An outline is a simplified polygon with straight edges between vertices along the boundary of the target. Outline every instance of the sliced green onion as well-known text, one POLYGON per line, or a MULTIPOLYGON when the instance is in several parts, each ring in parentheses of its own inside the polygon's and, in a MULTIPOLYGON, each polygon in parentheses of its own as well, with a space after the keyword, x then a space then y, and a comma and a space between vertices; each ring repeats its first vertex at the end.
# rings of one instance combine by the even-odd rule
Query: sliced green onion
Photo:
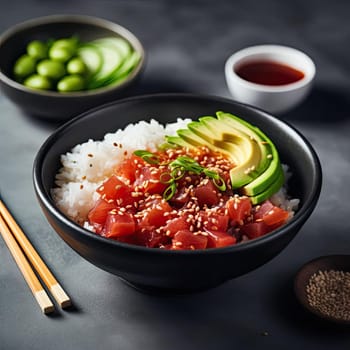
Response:
POLYGON ((219 190, 224 191, 226 190, 226 186, 225 182, 221 176, 216 171, 207 169, 204 169, 203 172, 207 177, 211 178, 214 184, 219 190))
POLYGON ((204 168, 203 172, 207 177, 212 178, 214 179, 219 177, 219 175, 216 171, 212 170, 211 170, 204 168))
POLYGON ((170 172, 165 172, 161 174, 159 179, 160 183, 167 184, 171 183, 175 180, 174 179, 170 172))
POLYGON ((170 175, 171 173, 171 177, 175 180, 178 180, 182 178, 185 174, 186 170, 185 171, 184 167, 178 166, 172 169, 170 175))
MULTIPOLYGON (((224 191, 226 190, 226 186, 225 182, 218 172, 203 167, 195 160, 187 156, 180 156, 168 164, 165 163, 160 165, 166 165, 170 168, 170 172, 165 172, 160 175, 160 182, 164 184, 170 184, 165 190, 163 194, 163 198, 167 201, 171 199, 174 195, 177 189, 176 181, 180 180, 184 176, 186 172, 193 173, 198 175, 202 173, 213 181, 214 184, 219 190, 224 191)), ((155 154, 145 150, 137 150, 132 153, 137 156, 141 158, 146 162, 150 164, 160 164, 160 158, 155 154)))
POLYGON ((163 199, 167 201, 171 199, 174 195, 176 191, 177 187, 175 181, 172 181, 168 187, 165 190, 163 194, 163 199))
POLYGON ((196 174, 200 174, 203 170, 204 168, 199 165, 195 160, 189 157, 185 156, 180 156, 175 160, 170 163, 170 167, 180 167, 184 168, 185 171, 192 172, 196 174))
POLYGON ((159 157, 156 155, 148 151, 142 150, 137 150, 133 152, 133 154, 141 158, 146 162, 150 164, 159 164, 159 157))
POLYGON ((226 186, 225 182, 222 177, 218 176, 218 178, 214 178, 212 179, 214 184, 219 190, 224 191, 226 190, 226 186))

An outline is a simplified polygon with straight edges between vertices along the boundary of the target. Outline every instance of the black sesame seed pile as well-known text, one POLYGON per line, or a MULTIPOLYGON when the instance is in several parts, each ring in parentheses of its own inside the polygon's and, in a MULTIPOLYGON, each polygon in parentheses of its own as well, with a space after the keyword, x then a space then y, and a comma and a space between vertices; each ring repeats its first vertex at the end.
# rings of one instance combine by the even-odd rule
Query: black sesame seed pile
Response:
POLYGON ((324 315, 340 320, 350 321, 350 272, 339 271, 335 270, 330 270, 328 271, 319 271, 311 276, 306 289, 309 305, 324 315))

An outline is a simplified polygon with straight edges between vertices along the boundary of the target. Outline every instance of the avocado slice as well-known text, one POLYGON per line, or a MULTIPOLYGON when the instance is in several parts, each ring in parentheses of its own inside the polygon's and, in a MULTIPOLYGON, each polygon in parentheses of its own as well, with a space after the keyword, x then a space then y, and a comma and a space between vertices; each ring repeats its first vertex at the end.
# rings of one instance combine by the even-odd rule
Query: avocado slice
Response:
POLYGON ((162 146, 161 148, 165 148, 164 145, 170 144, 172 147, 181 146, 179 147, 192 148, 196 148, 182 138, 178 136, 166 136, 166 143, 160 146, 162 146))
POLYGON ((235 128, 232 128, 227 124, 220 121, 214 117, 207 116, 199 118, 199 121, 189 123, 188 128, 203 139, 210 143, 220 150, 230 151, 229 155, 236 165, 230 172, 231 184, 234 189, 240 188, 249 183, 260 174, 256 171, 261 161, 261 156, 259 146, 255 139, 250 137, 245 133, 235 128))
MULTIPOLYGON (((226 125, 241 131, 247 134, 250 138, 258 143, 260 149, 261 157, 261 161, 258 168, 255 172, 259 173, 263 172, 269 165, 271 161, 269 156, 268 156, 271 152, 271 144, 270 146, 271 141, 267 139, 266 135, 261 132, 261 130, 242 119, 235 116, 231 114, 220 111, 216 113, 218 120, 224 122, 226 125)), ((224 139, 226 136, 224 133, 224 139)))
POLYGON ((253 205, 258 204, 264 201, 269 198, 275 193, 283 186, 284 182, 285 179, 283 170, 281 169, 282 171, 276 173, 277 177, 274 177, 269 186, 263 191, 253 196, 249 196, 253 205))
MULTIPOLYGON (((221 141, 237 144, 240 148, 242 153, 245 157, 249 157, 251 152, 254 151, 251 149, 255 146, 247 138, 246 134, 236 129, 227 131, 229 126, 225 125, 214 117, 207 117, 200 117, 198 122, 193 122, 198 124, 200 127, 197 128, 196 132, 200 133, 203 138, 209 136, 210 142, 214 141, 214 143, 220 144, 221 141), (208 133, 205 131, 208 130, 208 133)), ((187 126, 191 129, 191 123, 187 126)))
POLYGON ((273 147, 269 158, 273 160, 265 171, 259 176, 251 182, 243 187, 241 191, 243 195, 244 194, 248 196, 254 196, 264 191, 272 185, 277 177, 282 173, 283 175, 283 171, 276 148, 273 147))
MULTIPOLYGON (((281 173, 283 176, 283 171, 281 166, 277 149, 271 140, 258 128, 236 116, 225 112, 217 112, 216 114, 219 120, 225 121, 226 123, 235 125, 237 128, 244 127, 245 132, 250 133, 251 137, 257 137, 261 149, 263 162, 261 164, 263 171, 257 178, 242 188, 241 192, 248 196, 255 196, 269 188, 273 189, 272 183, 275 183, 276 179, 281 178, 281 173)), ((274 191, 269 195, 272 195, 275 191, 274 191)))
POLYGON ((214 151, 223 153, 232 159, 235 164, 239 163, 241 161, 239 157, 240 155, 239 151, 239 147, 232 143, 228 143, 221 145, 222 147, 218 147, 206 140, 202 138, 189 129, 181 129, 177 131, 178 136, 184 140, 194 148, 202 146, 205 146, 214 151))
MULTIPOLYGON (((238 135, 234 135, 234 140, 226 142, 226 141, 220 138, 220 134, 217 130, 213 130, 208 126, 201 122, 190 122, 187 126, 189 130, 193 132, 197 136, 204 140, 210 144, 210 148, 214 147, 222 152, 223 150, 228 151, 231 159, 233 158, 236 159, 236 164, 239 164, 245 160, 246 156, 244 151, 244 140, 238 135)), ((217 119, 210 117, 215 120, 217 119)), ((249 151, 252 152, 252 150, 249 151)))
POLYGON ((187 129, 181 129, 177 131, 177 136, 166 136, 166 141, 172 145, 191 148, 196 148, 201 146, 205 146, 214 151, 220 152, 226 155, 237 165, 230 172, 231 184, 233 189, 239 189, 240 193, 248 196, 251 200, 253 204, 257 204, 265 200, 278 191, 284 182, 284 173, 280 161, 278 152, 272 141, 260 129, 232 114, 219 111, 216 113, 216 117, 210 116, 206 116, 200 117, 198 121, 190 122, 187 129))

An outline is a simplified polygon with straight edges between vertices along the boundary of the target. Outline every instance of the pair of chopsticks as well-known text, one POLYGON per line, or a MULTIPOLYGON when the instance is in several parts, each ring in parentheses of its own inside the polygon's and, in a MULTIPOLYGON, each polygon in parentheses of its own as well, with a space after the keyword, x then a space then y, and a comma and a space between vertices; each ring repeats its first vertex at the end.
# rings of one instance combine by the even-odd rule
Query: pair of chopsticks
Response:
POLYGON ((0 232, 11 253, 41 309, 43 313, 47 314, 55 311, 55 307, 41 283, 32 267, 32 265, 50 292, 56 300, 60 307, 64 308, 71 305, 71 300, 48 268, 8 210, 2 200, 0 198, 0 232))

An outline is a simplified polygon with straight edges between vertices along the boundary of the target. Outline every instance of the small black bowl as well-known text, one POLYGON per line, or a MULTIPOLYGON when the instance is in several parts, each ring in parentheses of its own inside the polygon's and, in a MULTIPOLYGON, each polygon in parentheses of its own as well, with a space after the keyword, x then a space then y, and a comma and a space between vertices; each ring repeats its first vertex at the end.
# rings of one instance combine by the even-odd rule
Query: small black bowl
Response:
POLYGON ((350 320, 343 319, 338 317, 327 315, 309 304, 307 289, 310 279, 313 275, 318 273, 321 271, 341 271, 345 272, 350 273, 350 255, 342 255, 329 255, 316 258, 308 262, 301 267, 297 273, 295 277, 294 284, 294 290, 297 298, 301 304, 307 310, 318 317, 324 320, 330 321, 341 325, 345 325, 350 326, 350 320))
POLYGON ((18 24, 4 32, 0 38, 0 85, 5 95, 20 108, 32 116, 55 120, 67 120, 87 110, 97 106, 126 96, 127 91, 136 82, 142 71, 145 63, 145 53, 142 45, 135 35, 120 25, 100 18, 76 15, 54 15, 34 19, 18 24), (141 59, 138 65, 122 84, 97 89, 68 93, 61 93, 53 91, 36 90, 30 89, 14 80, 12 72, 14 64, 17 58, 25 53, 27 44, 33 40, 43 40, 64 38, 75 35, 83 42, 105 37, 121 37, 127 40, 134 49, 139 52, 141 59))
POLYGON ((145 289, 178 292, 188 292, 210 288, 253 270, 269 261, 284 249, 297 233, 315 208, 321 189, 321 167, 316 154, 306 139, 292 127, 264 112, 223 98, 186 94, 159 94, 125 99, 89 111, 62 126, 49 137, 38 152, 34 165, 34 185, 39 202, 49 222, 66 243, 87 260, 99 267, 117 275, 135 286, 145 289), (193 251, 174 251, 148 248, 126 244, 99 236, 82 228, 60 212, 56 206, 50 194, 50 189, 54 187, 55 175, 60 167, 60 155, 65 153, 77 144, 82 143, 91 138, 96 140, 101 139, 106 133, 115 131, 119 128, 124 128, 127 124, 154 118, 164 123, 176 120, 177 117, 189 117, 196 118, 200 116, 214 114, 218 109, 235 114, 260 127, 276 144, 283 162, 290 165, 293 174, 290 184, 290 193, 301 200, 300 208, 293 219, 283 227, 263 237, 230 247, 193 251))

